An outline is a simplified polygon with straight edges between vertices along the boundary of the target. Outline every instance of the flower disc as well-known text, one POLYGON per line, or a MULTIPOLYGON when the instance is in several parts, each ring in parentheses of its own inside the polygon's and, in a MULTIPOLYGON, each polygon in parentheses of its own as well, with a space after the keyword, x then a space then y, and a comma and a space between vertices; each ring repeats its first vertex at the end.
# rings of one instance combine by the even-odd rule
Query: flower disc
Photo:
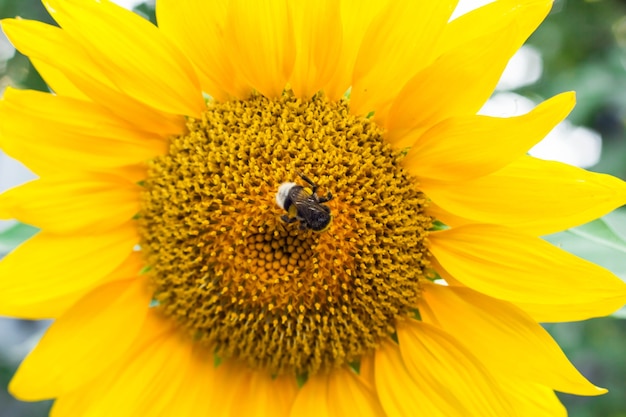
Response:
POLYGON ((153 161, 145 185, 141 218, 142 248, 150 265, 156 299, 165 314, 177 320, 199 343, 214 351, 221 358, 240 358, 252 367, 275 373, 311 374, 355 361, 393 333, 396 318, 413 314, 427 262, 425 240, 432 219, 422 213, 426 200, 399 163, 402 156, 383 141, 381 129, 368 119, 349 115, 347 102, 332 102, 319 95, 309 101, 297 99, 289 91, 276 100, 256 95, 247 100, 210 104, 201 120, 190 120, 187 134, 173 139, 168 154, 153 161), (334 198, 327 203, 334 219, 327 231, 318 233, 280 219, 286 213, 274 201, 279 185, 291 180, 310 188, 299 176, 301 172, 318 184, 320 196, 331 192, 334 198))

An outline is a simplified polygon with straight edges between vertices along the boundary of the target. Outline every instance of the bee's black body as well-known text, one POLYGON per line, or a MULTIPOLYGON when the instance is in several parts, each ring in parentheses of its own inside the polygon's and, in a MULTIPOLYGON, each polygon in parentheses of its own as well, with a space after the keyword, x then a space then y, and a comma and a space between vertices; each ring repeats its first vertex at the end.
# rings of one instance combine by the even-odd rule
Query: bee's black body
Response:
POLYGON ((289 187, 287 193, 279 191, 277 202, 290 214, 281 216, 282 220, 287 223, 291 223, 299 221, 301 229, 310 229, 314 231, 319 232, 326 230, 329 226, 332 220, 330 209, 327 205, 322 204, 332 199, 332 194, 328 193, 324 198, 317 195, 317 185, 304 175, 300 174, 303 179, 311 185, 312 193, 310 193, 302 186, 292 183, 284 183, 289 187))

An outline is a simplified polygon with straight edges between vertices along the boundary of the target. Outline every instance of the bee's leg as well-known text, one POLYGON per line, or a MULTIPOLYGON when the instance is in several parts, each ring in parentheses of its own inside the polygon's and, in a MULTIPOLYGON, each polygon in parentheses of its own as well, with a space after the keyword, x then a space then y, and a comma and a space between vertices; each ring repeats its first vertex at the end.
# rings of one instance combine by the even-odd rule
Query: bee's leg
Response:
POLYGON ((301 172, 299 172, 299 174, 304 181, 305 181, 311 186, 312 190, 312 194, 315 195, 318 188, 317 184, 316 184, 308 177, 301 172))
POLYGON ((323 197, 318 197, 318 202, 320 203, 324 203, 329 201, 333 199, 332 193, 330 192, 328 192, 327 196, 323 197))
POLYGON ((297 217, 291 217, 291 218, 287 215, 282 215, 281 218, 282 221, 288 224, 294 223, 294 222, 298 221, 297 217))

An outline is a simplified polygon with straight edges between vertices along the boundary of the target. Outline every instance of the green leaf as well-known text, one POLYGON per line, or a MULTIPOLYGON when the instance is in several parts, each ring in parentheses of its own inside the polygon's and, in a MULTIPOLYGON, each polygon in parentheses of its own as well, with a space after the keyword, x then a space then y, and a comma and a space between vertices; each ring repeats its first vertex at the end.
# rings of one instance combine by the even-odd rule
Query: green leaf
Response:
MULTIPOLYGON (((608 269, 626 281, 626 236, 626 211, 618 210, 604 217, 578 227, 545 237, 545 239, 565 250, 608 269)), ((613 314, 612 317, 626 319, 626 307, 613 314)))
POLYGON ((8 253, 20 244, 34 235, 39 231, 39 229, 22 223, 18 223, 1 232, 0 233, 0 256, 8 253))
POLYGON ((610 248, 617 250, 626 254, 626 242, 604 219, 598 219, 589 223, 566 231, 566 232, 604 246, 610 248))
POLYGON ((547 241, 575 255, 606 268, 626 280, 626 255, 626 212, 619 210, 602 218, 578 227, 543 237, 547 241))

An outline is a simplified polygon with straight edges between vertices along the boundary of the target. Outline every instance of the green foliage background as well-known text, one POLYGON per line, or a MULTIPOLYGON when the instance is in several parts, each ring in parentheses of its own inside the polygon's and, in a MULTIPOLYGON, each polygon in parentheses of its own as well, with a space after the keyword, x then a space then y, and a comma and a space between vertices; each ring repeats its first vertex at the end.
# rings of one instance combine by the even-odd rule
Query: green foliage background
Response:
MULTIPOLYGON (((603 138, 603 153, 600 163, 592 169, 626 179, 626 140, 624 134, 624 122, 626 114, 626 0, 556 0, 551 14, 528 42, 542 53, 544 64, 543 77, 536 83, 517 92, 537 101, 563 91, 573 90, 577 92, 578 104, 569 119, 576 124, 587 126, 601 133, 603 138)), ((610 390, 609 394, 599 397, 579 397, 560 395, 572 417, 626 417, 626 321, 618 316, 575 323, 546 325, 573 363, 593 382, 610 390)), ((565 232, 547 237, 549 241, 606 267, 626 279, 626 244, 602 245, 585 237, 584 233, 565 232)), ((6 387, 16 367, 8 352, 0 351, 0 417, 38 417, 47 415, 50 403, 22 403, 11 398, 6 392, 6 387)), ((0 75, 1 83, 23 88, 46 90, 46 86, 24 56, 17 52, 0 75)), ((38 0, 0 0, 0 17, 20 17, 53 23, 38 0)), ((608 227, 622 243, 626 232, 626 213, 619 211, 607 217, 606 223, 591 225, 592 231, 608 227)), ((33 231, 27 228, 17 228, 0 235, 0 257, 14 245, 33 231)), ((154 11, 150 5, 142 4, 135 10, 154 21, 154 11)), ((30 322, 20 322, 21 327, 36 327, 30 322)))

